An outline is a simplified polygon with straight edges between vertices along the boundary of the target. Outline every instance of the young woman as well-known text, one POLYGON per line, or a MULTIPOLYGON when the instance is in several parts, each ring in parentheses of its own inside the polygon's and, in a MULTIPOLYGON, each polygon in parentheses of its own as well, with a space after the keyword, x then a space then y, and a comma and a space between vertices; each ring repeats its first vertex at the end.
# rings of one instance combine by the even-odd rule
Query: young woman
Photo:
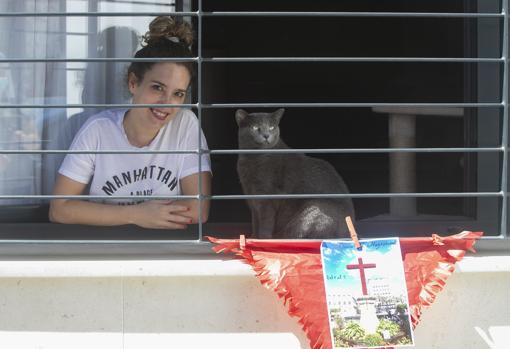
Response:
MULTIPOLYGON (((199 221, 199 200, 151 200, 135 197, 142 195, 210 195, 210 161, 208 155, 202 155, 200 170, 198 154, 149 154, 75 154, 66 155, 60 168, 53 195, 81 195, 90 184, 89 195, 120 196, 133 196, 133 200, 111 199, 99 202, 67 199, 56 199, 51 202, 49 216, 52 222, 99 225, 112 225, 135 224, 145 228, 182 229, 188 225, 199 221), (199 178, 202 183, 202 192, 199 194, 199 178)), ((104 111, 89 118, 77 134, 70 149, 87 151, 108 150, 139 150, 144 151, 179 150, 196 151, 200 142, 203 149, 208 148, 196 116, 190 111, 175 107, 153 107, 104 111)), ((134 104, 184 104, 193 71, 193 62, 137 62, 132 63, 128 70, 127 84, 134 104)), ((143 47, 135 54, 135 58, 178 57, 191 57, 192 30, 187 23, 174 21, 171 17, 158 17, 150 23, 149 31, 143 38, 143 47)), ((209 201, 201 201, 202 223, 208 219, 209 201)))

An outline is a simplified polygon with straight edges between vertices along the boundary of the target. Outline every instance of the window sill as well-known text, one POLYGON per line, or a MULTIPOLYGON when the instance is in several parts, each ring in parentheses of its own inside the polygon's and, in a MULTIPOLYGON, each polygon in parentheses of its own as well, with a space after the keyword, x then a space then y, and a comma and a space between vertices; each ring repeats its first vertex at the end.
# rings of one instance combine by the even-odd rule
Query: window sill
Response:
MULTIPOLYGON (((255 275, 250 266, 237 259, 222 255, 197 254, 174 256, 166 259, 162 258, 132 259, 113 260, 109 259, 81 260, 64 259, 58 260, 6 260, 0 261, 0 278, 17 277, 35 278, 40 277, 154 277, 175 277, 216 276, 220 277, 231 276, 250 276, 255 275)), ((456 273, 482 273, 503 272, 510 273, 510 252, 506 255, 497 255, 482 253, 465 257, 461 262, 457 263, 456 273)))

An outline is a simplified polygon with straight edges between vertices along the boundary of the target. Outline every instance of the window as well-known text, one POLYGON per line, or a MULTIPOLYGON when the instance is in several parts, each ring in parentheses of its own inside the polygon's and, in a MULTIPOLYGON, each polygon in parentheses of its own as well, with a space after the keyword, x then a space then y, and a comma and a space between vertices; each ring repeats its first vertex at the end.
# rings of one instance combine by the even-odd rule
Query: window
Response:
MULTIPOLYGON (((48 195, 62 154, 13 153, 12 150, 66 149, 75 131, 97 108, 82 108, 80 104, 128 104, 128 98, 119 81, 125 61, 93 61, 89 58, 128 58, 136 48, 134 35, 143 33, 152 17, 138 15, 144 12, 190 11, 182 18, 191 21, 200 38, 194 48, 201 59, 191 103, 199 103, 197 108, 210 149, 213 169, 213 198, 209 222, 203 226, 203 234, 231 236, 248 231, 250 218, 236 172, 237 128, 233 114, 237 108, 259 111, 287 108, 281 124, 282 138, 294 149, 305 149, 308 155, 328 160, 344 178, 354 198, 358 228, 364 236, 448 234, 459 229, 481 230, 491 237, 506 236, 508 112, 507 32, 501 2, 468 0, 415 2, 403 1, 246 1, 139 1, 5 1, 0 29, 19 45, 0 44, 8 87, 2 91, 1 103, 18 107, 1 109, 0 142, 4 150, 0 164, 1 228, 4 238, 39 238, 120 239, 139 237, 141 230, 135 227, 111 228, 69 227, 47 223, 47 202, 38 195, 48 195), (104 14, 83 16, 8 16, 16 12, 84 12, 104 14), (19 108, 19 104, 42 105, 76 105, 72 108, 19 108), (43 61, 47 58, 64 58, 68 61, 43 61), (40 59, 36 62, 21 61, 32 58, 40 59), (35 85, 26 81, 46 81, 35 85), (108 17, 105 12, 120 12, 108 17)), ((146 239, 196 239, 199 228, 184 232, 142 231, 146 239)))

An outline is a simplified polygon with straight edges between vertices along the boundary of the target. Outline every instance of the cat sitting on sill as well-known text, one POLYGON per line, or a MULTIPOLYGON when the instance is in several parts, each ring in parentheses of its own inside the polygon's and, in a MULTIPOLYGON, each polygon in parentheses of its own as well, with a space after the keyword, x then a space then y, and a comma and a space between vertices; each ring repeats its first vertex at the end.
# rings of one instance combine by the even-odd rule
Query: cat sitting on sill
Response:
MULTIPOLYGON (((262 239, 277 238, 312 238, 316 239, 350 237, 344 217, 349 216, 354 220, 354 210, 351 198, 329 199, 316 198, 298 199, 249 199, 248 203, 251 213, 253 237, 262 239)), ((237 169, 244 194, 248 195, 291 194, 349 194, 347 186, 331 164, 323 160, 296 153, 239 154, 237 169)), ((248 113, 243 110, 237 110, 235 116, 239 129, 239 149, 290 149, 281 139, 279 125, 284 109, 279 109, 272 113, 248 113)))

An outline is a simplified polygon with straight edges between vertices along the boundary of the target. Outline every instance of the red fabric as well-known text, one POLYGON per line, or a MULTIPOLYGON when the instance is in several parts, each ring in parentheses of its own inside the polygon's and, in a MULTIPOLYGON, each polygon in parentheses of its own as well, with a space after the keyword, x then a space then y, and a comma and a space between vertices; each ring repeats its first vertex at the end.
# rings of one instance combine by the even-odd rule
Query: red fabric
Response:
MULTIPOLYGON (((216 244, 212 249, 217 252, 229 252, 235 254, 251 265, 260 281, 265 287, 275 292, 288 306, 289 315, 299 317, 299 322, 307 336, 313 349, 332 349, 324 288, 320 250, 321 241, 315 240, 259 240, 251 239, 241 240, 242 249, 238 239, 219 239, 208 237, 210 241, 216 244)), ((466 231, 459 234, 443 238, 438 236, 400 239, 413 327, 418 324, 423 309, 433 303, 437 295, 443 288, 447 279, 455 269, 454 264, 463 258, 467 250, 474 251, 472 247, 477 239, 484 233, 466 231)))

